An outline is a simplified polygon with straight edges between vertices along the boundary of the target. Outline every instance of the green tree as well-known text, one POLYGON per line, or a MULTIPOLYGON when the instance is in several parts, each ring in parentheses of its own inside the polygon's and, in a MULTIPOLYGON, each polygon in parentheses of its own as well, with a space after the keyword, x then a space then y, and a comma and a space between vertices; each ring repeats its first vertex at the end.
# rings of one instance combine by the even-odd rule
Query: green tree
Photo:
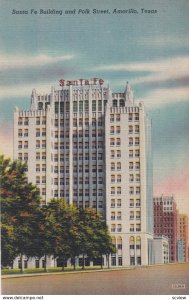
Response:
MULTIPOLYGON (((8 261, 12 260, 20 254, 22 263, 23 254, 29 257, 33 254, 33 243, 32 245, 33 238, 37 233, 36 229, 33 224, 36 224, 36 214, 40 208, 40 198, 38 189, 32 184, 27 182, 27 177, 25 173, 26 165, 17 160, 13 161, 0 155, 0 168, 1 190, 1 220, 2 222, 1 227, 2 241, 6 244, 2 249, 2 264, 6 265, 8 261), (6 249, 13 249, 9 251, 5 254, 6 249), (8 255, 11 254, 8 259, 8 255)), ((21 263, 21 271, 23 270, 21 263)))
POLYGON ((116 248, 115 247, 112 243, 111 237, 109 233, 108 228, 104 220, 103 220, 101 215, 96 213, 96 211, 90 208, 89 208, 85 210, 85 214, 89 215, 88 220, 89 220, 88 227, 90 228, 91 232, 90 237, 90 241, 89 256, 93 258, 101 258, 101 268, 102 266, 102 259, 103 255, 108 255, 109 257, 110 253, 114 253, 116 252, 116 248))

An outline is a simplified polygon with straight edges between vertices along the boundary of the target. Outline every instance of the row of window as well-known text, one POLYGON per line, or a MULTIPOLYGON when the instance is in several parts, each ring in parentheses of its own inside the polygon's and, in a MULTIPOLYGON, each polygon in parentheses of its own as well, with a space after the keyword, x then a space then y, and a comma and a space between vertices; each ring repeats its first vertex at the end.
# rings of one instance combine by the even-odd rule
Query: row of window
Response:
MULTIPOLYGON (((75 129, 73 132, 73 138, 82 137, 89 137, 89 131, 88 129, 84 131, 82 130, 76 131, 75 129)), ((103 135, 103 130, 101 130, 95 131, 97 130, 92 130, 92 137, 96 137, 99 136, 97 137, 102 137, 103 135)))
MULTIPOLYGON (((135 220, 133 219, 140 220, 141 218, 141 212, 139 211, 133 212, 135 211, 130 211, 130 220, 135 220)), ((121 216, 121 212, 118 211, 117 214, 115 211, 111 211, 111 220, 117 220, 115 219, 120 220, 121 220, 122 214, 121 216)))
POLYGON ((28 161, 28 153, 18 153, 18 160, 23 160, 28 161))
MULTIPOLYGON (((76 119, 78 118, 74 118, 73 121, 73 127, 81 126, 85 125, 87 128, 89 125, 89 120, 88 118, 82 119, 84 118, 79 118, 79 120, 76 119)), ((101 126, 103 125, 102 119, 101 118, 97 119, 96 118, 92 118, 92 127, 96 127, 96 125, 101 126)))
POLYGON ((118 122, 121 121, 121 115, 119 114, 110 114, 110 122, 116 122, 114 121, 118 122))
POLYGON ((46 164, 41 164, 43 165, 37 164, 36 165, 36 172, 41 172, 39 171, 45 172, 46 170, 46 164))
MULTIPOLYGON (((83 144, 83 140, 78 142, 73 142, 73 149, 89 149, 89 143, 88 141, 84 143, 83 144)), ((97 141, 92 141, 92 143, 91 148, 94 149, 103 149, 104 145, 103 147, 103 143, 102 141, 98 141, 98 144, 97 141)), ((55 144, 58 148, 58 142, 56 145, 56 142, 55 144)), ((69 147, 69 142, 68 145, 69 147)), ((61 146, 61 143, 60 144, 61 146)))
POLYGON ((37 176, 36 177, 36 184, 41 184, 39 183, 45 184, 46 182, 46 176, 41 176, 43 177, 37 176))
MULTIPOLYGON (((29 125, 29 118, 20 118, 19 116, 18 121, 18 125, 29 125)), ((40 117, 37 117, 36 120, 36 125, 42 125, 40 124, 45 125, 46 125, 46 119, 44 116, 41 120, 40 117)))
MULTIPOLYGON (((121 187, 116 187, 118 188, 114 187, 111 187, 111 195, 118 194, 118 195, 121 194, 121 187)), ((133 193, 138 194, 140 194, 140 187, 135 187, 137 188, 131 187, 129 187, 129 194, 135 194, 133 193)))
POLYGON ((18 149, 19 149, 23 148, 28 149, 28 141, 18 141, 18 149))
MULTIPOLYGON (((86 190, 80 189, 79 188, 79 192, 77 189, 74 189, 73 194, 75 197, 78 196, 89 196, 90 194, 90 193, 89 189, 84 189, 86 190)), ((98 189, 98 190, 96 189, 92 189, 92 196, 97 196, 97 195, 99 196, 103 196, 103 189, 98 189)))
POLYGON ((25 130, 19 129, 18 132, 18 137, 23 137, 21 136, 27 137, 28 135, 28 129, 23 129, 25 130))
MULTIPOLYGON (((122 224, 111 224, 111 232, 122 232, 122 224)), ((134 232, 136 230, 137 232, 141 231, 141 224, 130 224, 130 232, 134 232)))
MULTIPOLYGON (((83 160, 88 161, 89 159, 89 154, 87 153, 86 152, 85 156, 81 155, 78 156, 74 154, 73 156, 73 160, 75 161, 79 160, 83 160)), ((102 153, 98 153, 98 157, 97 156, 96 153, 93 153, 91 159, 93 160, 97 160, 97 159, 98 158, 98 160, 101 160, 103 159, 103 155, 102 153)))

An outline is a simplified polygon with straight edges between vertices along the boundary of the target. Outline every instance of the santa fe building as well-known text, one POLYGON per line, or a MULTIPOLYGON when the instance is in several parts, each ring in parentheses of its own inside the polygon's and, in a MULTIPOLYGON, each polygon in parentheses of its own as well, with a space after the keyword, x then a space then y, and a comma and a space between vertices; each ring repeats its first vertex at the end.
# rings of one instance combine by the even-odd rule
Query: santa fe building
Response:
POLYGON ((91 80, 76 80, 72 81, 60 80, 61 89, 57 90, 52 88, 50 94, 38 94, 35 89, 32 91, 30 108, 26 111, 16 109, 14 115, 14 158, 27 162, 27 171, 28 181, 35 184, 39 187, 42 198, 42 204, 46 204, 53 197, 57 198, 62 197, 71 204, 80 207, 91 207, 102 213, 106 221, 118 252, 110 257, 110 266, 146 265, 152 262, 151 243, 153 236, 153 207, 152 184, 151 139, 151 122, 146 115, 143 103, 136 104, 134 101, 133 92, 128 82, 123 92, 119 93, 112 93, 109 86, 105 86, 102 79, 95 78, 91 80))

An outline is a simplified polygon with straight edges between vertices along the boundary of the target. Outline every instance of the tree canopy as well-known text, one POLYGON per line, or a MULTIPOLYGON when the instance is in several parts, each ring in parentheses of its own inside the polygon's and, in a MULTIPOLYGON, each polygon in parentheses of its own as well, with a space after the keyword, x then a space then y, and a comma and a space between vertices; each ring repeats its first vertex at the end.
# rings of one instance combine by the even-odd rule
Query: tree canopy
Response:
POLYGON ((39 258, 48 256, 52 255, 56 259, 61 259, 63 268, 67 259, 71 258, 75 267, 75 258, 81 255, 87 257, 92 260, 105 254, 115 253, 115 248, 112 244, 108 229, 101 215, 97 214, 95 210, 90 208, 84 209, 78 209, 74 206, 69 204, 63 199, 51 199, 46 206, 40 206, 40 197, 38 188, 34 185, 27 182, 27 178, 25 172, 25 165, 19 161, 12 161, 1 156, 0 157, 1 198, 1 210, 2 260, 2 266, 10 265, 17 256, 37 257, 39 258))

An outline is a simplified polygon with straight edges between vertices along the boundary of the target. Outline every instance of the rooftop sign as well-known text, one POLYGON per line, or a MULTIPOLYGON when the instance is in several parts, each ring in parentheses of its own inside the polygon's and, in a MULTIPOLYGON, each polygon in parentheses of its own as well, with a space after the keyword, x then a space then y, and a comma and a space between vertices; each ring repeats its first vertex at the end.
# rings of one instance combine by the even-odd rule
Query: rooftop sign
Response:
POLYGON ((105 82, 103 81, 105 80, 97 78, 93 78, 89 80, 84 79, 72 80, 68 80, 60 79, 59 82, 60 86, 68 86, 72 85, 75 86, 92 85, 99 85, 97 84, 101 85, 105 82))

